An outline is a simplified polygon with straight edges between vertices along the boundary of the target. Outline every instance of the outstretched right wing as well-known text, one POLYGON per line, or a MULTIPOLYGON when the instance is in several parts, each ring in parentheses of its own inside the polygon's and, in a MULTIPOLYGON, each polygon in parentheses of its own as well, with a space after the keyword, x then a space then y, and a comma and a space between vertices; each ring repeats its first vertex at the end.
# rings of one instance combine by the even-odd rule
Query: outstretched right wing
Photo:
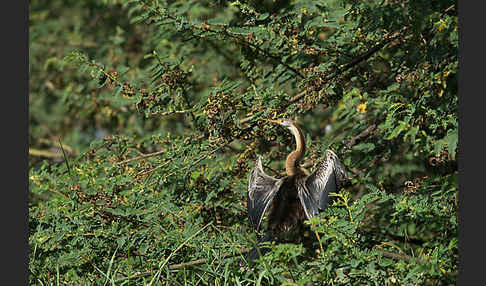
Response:
POLYGON ((342 184, 347 178, 346 171, 344 166, 335 153, 330 150, 327 150, 324 159, 317 167, 314 173, 305 179, 305 183, 299 182, 298 188, 299 190, 299 196, 304 207, 306 214, 309 218, 316 216, 321 211, 326 208, 329 201, 329 193, 337 192, 342 188, 342 184))
POLYGON ((258 157, 257 161, 250 175, 249 180, 247 203, 247 208, 250 220, 257 231, 259 228, 263 217, 266 210, 272 201, 282 184, 284 179, 276 179, 264 173, 260 157, 258 157))

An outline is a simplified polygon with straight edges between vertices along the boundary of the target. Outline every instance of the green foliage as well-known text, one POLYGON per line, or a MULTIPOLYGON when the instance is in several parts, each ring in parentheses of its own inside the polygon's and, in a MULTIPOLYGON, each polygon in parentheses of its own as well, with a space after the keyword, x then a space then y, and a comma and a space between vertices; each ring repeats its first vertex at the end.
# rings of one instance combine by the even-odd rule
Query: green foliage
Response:
POLYGON ((30 133, 29 278, 32 285, 68 284, 73 285, 254 285, 432 285, 455 284, 457 277, 458 240, 457 193, 458 120, 457 116, 458 22, 456 1, 357 1, 353 0, 283 1, 63 1, 30 1, 30 52, 29 111, 30 133), (263 119, 295 118, 306 134, 308 148, 304 166, 312 171, 328 147, 335 150, 346 166, 351 182, 322 214, 308 222, 312 231, 306 237, 319 237, 311 247, 300 242, 275 244, 251 271, 239 265, 245 251, 257 241, 246 215, 247 178, 257 156, 262 155, 266 173, 281 177, 285 157, 294 147, 293 137, 282 128, 268 125, 263 119))

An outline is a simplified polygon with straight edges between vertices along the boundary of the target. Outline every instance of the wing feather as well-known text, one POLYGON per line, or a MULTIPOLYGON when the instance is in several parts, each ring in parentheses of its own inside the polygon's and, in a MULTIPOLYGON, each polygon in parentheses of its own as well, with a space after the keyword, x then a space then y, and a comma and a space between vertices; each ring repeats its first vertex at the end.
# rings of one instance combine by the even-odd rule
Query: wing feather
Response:
POLYGON ((299 197, 304 207, 304 209, 308 218, 314 217, 321 211, 326 208, 329 202, 329 193, 337 192, 341 189, 342 183, 347 177, 345 168, 335 153, 331 150, 327 150, 323 161, 319 163, 317 169, 308 177, 302 180, 298 184, 298 189, 299 197))
POLYGON ((247 207, 250 220, 257 231, 259 228, 263 217, 266 211, 282 184, 284 179, 277 179, 265 174, 262 167, 261 158, 259 157, 250 175, 249 180, 247 203, 247 207))

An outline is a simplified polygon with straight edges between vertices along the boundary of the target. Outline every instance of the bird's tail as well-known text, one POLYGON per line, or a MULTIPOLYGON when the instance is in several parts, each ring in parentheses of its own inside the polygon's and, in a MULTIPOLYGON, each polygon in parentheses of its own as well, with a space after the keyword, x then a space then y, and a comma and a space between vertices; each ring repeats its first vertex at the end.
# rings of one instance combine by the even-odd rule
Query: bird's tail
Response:
POLYGON ((246 259, 249 265, 254 265, 254 260, 260 257, 260 255, 262 256, 270 250, 271 249, 267 246, 260 246, 261 243, 274 241, 274 235, 270 232, 266 232, 266 233, 263 238, 260 239, 255 247, 250 250, 246 259))

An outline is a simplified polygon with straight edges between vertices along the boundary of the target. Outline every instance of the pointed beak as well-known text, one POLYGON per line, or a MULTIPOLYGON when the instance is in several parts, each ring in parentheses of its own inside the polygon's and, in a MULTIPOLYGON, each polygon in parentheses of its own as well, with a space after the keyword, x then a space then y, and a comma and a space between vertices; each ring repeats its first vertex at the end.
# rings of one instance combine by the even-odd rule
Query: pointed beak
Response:
POLYGON ((280 120, 273 120, 267 119, 265 120, 271 123, 281 125, 282 123, 282 121, 280 120))

